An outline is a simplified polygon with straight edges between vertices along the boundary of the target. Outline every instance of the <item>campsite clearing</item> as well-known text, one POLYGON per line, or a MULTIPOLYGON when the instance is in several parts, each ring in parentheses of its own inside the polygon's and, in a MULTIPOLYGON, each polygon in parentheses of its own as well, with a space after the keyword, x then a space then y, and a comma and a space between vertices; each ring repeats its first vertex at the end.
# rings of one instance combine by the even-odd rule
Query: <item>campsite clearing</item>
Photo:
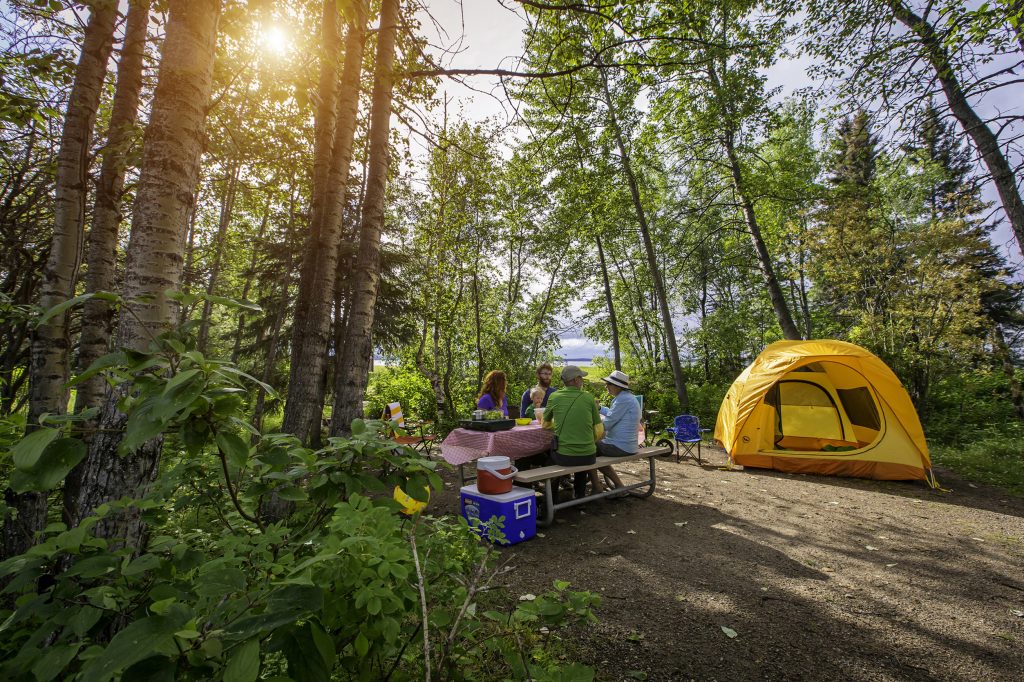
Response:
MULTIPOLYGON (((566 634, 568 654, 598 669, 598 680, 736 680, 759 679, 873 680, 1017 680, 1024 665, 1024 517, 1024 500, 993 487, 969 485, 938 468, 939 483, 953 492, 930 491, 923 482, 892 482, 791 474, 765 470, 723 471, 725 452, 709 448, 710 466, 664 460, 658 464, 659 486, 653 498, 602 501, 566 512, 537 539, 500 550, 515 568, 508 580, 514 594, 540 593, 559 578, 602 595, 598 625, 566 634)), ((457 510, 457 496, 447 492, 436 512, 457 510)))

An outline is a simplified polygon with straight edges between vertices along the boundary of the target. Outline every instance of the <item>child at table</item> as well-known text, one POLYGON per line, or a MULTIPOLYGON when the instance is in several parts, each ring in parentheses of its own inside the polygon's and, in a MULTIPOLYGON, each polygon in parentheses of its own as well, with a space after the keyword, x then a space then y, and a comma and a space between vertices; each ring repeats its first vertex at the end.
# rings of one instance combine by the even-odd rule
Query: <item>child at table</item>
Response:
POLYGON ((532 403, 526 410, 522 416, 531 419, 536 419, 535 410, 541 408, 547 395, 546 389, 536 385, 530 392, 530 398, 532 403))

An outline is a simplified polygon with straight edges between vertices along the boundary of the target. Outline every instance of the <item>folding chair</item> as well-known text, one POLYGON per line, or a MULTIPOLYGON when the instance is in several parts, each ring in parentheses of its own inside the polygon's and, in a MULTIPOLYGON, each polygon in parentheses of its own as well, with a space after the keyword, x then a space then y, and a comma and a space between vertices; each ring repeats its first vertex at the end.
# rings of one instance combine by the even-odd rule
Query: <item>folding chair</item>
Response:
POLYGON ((646 440, 646 422, 644 410, 644 396, 634 394, 640 406, 640 419, 638 423, 638 432, 637 437, 639 446, 643 448, 646 440))
POLYGON ((698 464, 702 464, 701 455, 701 446, 703 434, 710 431, 710 429, 701 429, 699 423, 699 419, 692 415, 681 415, 674 418, 674 426, 665 430, 670 433, 677 444, 676 449, 676 461, 679 462, 684 457, 688 456, 695 459, 698 464), (696 448, 696 456, 694 456, 694 448, 696 448))
POLYGON ((405 419, 400 402, 392 402, 385 407, 382 419, 389 424, 390 437, 401 445, 405 445, 421 451, 429 457, 436 434, 424 434, 424 426, 429 422, 415 422, 405 419))

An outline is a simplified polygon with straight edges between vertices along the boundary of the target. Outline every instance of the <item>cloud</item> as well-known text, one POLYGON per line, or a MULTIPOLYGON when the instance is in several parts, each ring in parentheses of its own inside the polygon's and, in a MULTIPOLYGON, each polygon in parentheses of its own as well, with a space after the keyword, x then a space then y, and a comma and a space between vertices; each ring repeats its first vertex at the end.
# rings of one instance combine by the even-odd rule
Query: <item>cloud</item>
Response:
POLYGON ((586 338, 570 337, 570 338, 560 338, 560 347, 555 351, 555 355, 567 359, 590 359, 594 357, 608 354, 608 347, 604 344, 596 343, 586 338))

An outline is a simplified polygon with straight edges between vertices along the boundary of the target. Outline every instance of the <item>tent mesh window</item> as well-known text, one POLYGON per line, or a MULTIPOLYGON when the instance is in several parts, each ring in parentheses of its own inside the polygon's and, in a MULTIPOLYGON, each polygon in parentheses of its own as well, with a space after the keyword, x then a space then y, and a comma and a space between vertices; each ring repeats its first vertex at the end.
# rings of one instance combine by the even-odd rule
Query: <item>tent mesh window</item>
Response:
POLYGON ((872 429, 877 431, 881 429, 881 418, 874 400, 866 387, 859 387, 851 389, 837 389, 838 396, 852 424, 872 429))
POLYGON ((805 436, 836 439, 843 439, 845 435, 838 408, 827 391, 816 383, 799 380, 779 381, 778 411, 781 422, 779 430, 783 435, 805 436))

